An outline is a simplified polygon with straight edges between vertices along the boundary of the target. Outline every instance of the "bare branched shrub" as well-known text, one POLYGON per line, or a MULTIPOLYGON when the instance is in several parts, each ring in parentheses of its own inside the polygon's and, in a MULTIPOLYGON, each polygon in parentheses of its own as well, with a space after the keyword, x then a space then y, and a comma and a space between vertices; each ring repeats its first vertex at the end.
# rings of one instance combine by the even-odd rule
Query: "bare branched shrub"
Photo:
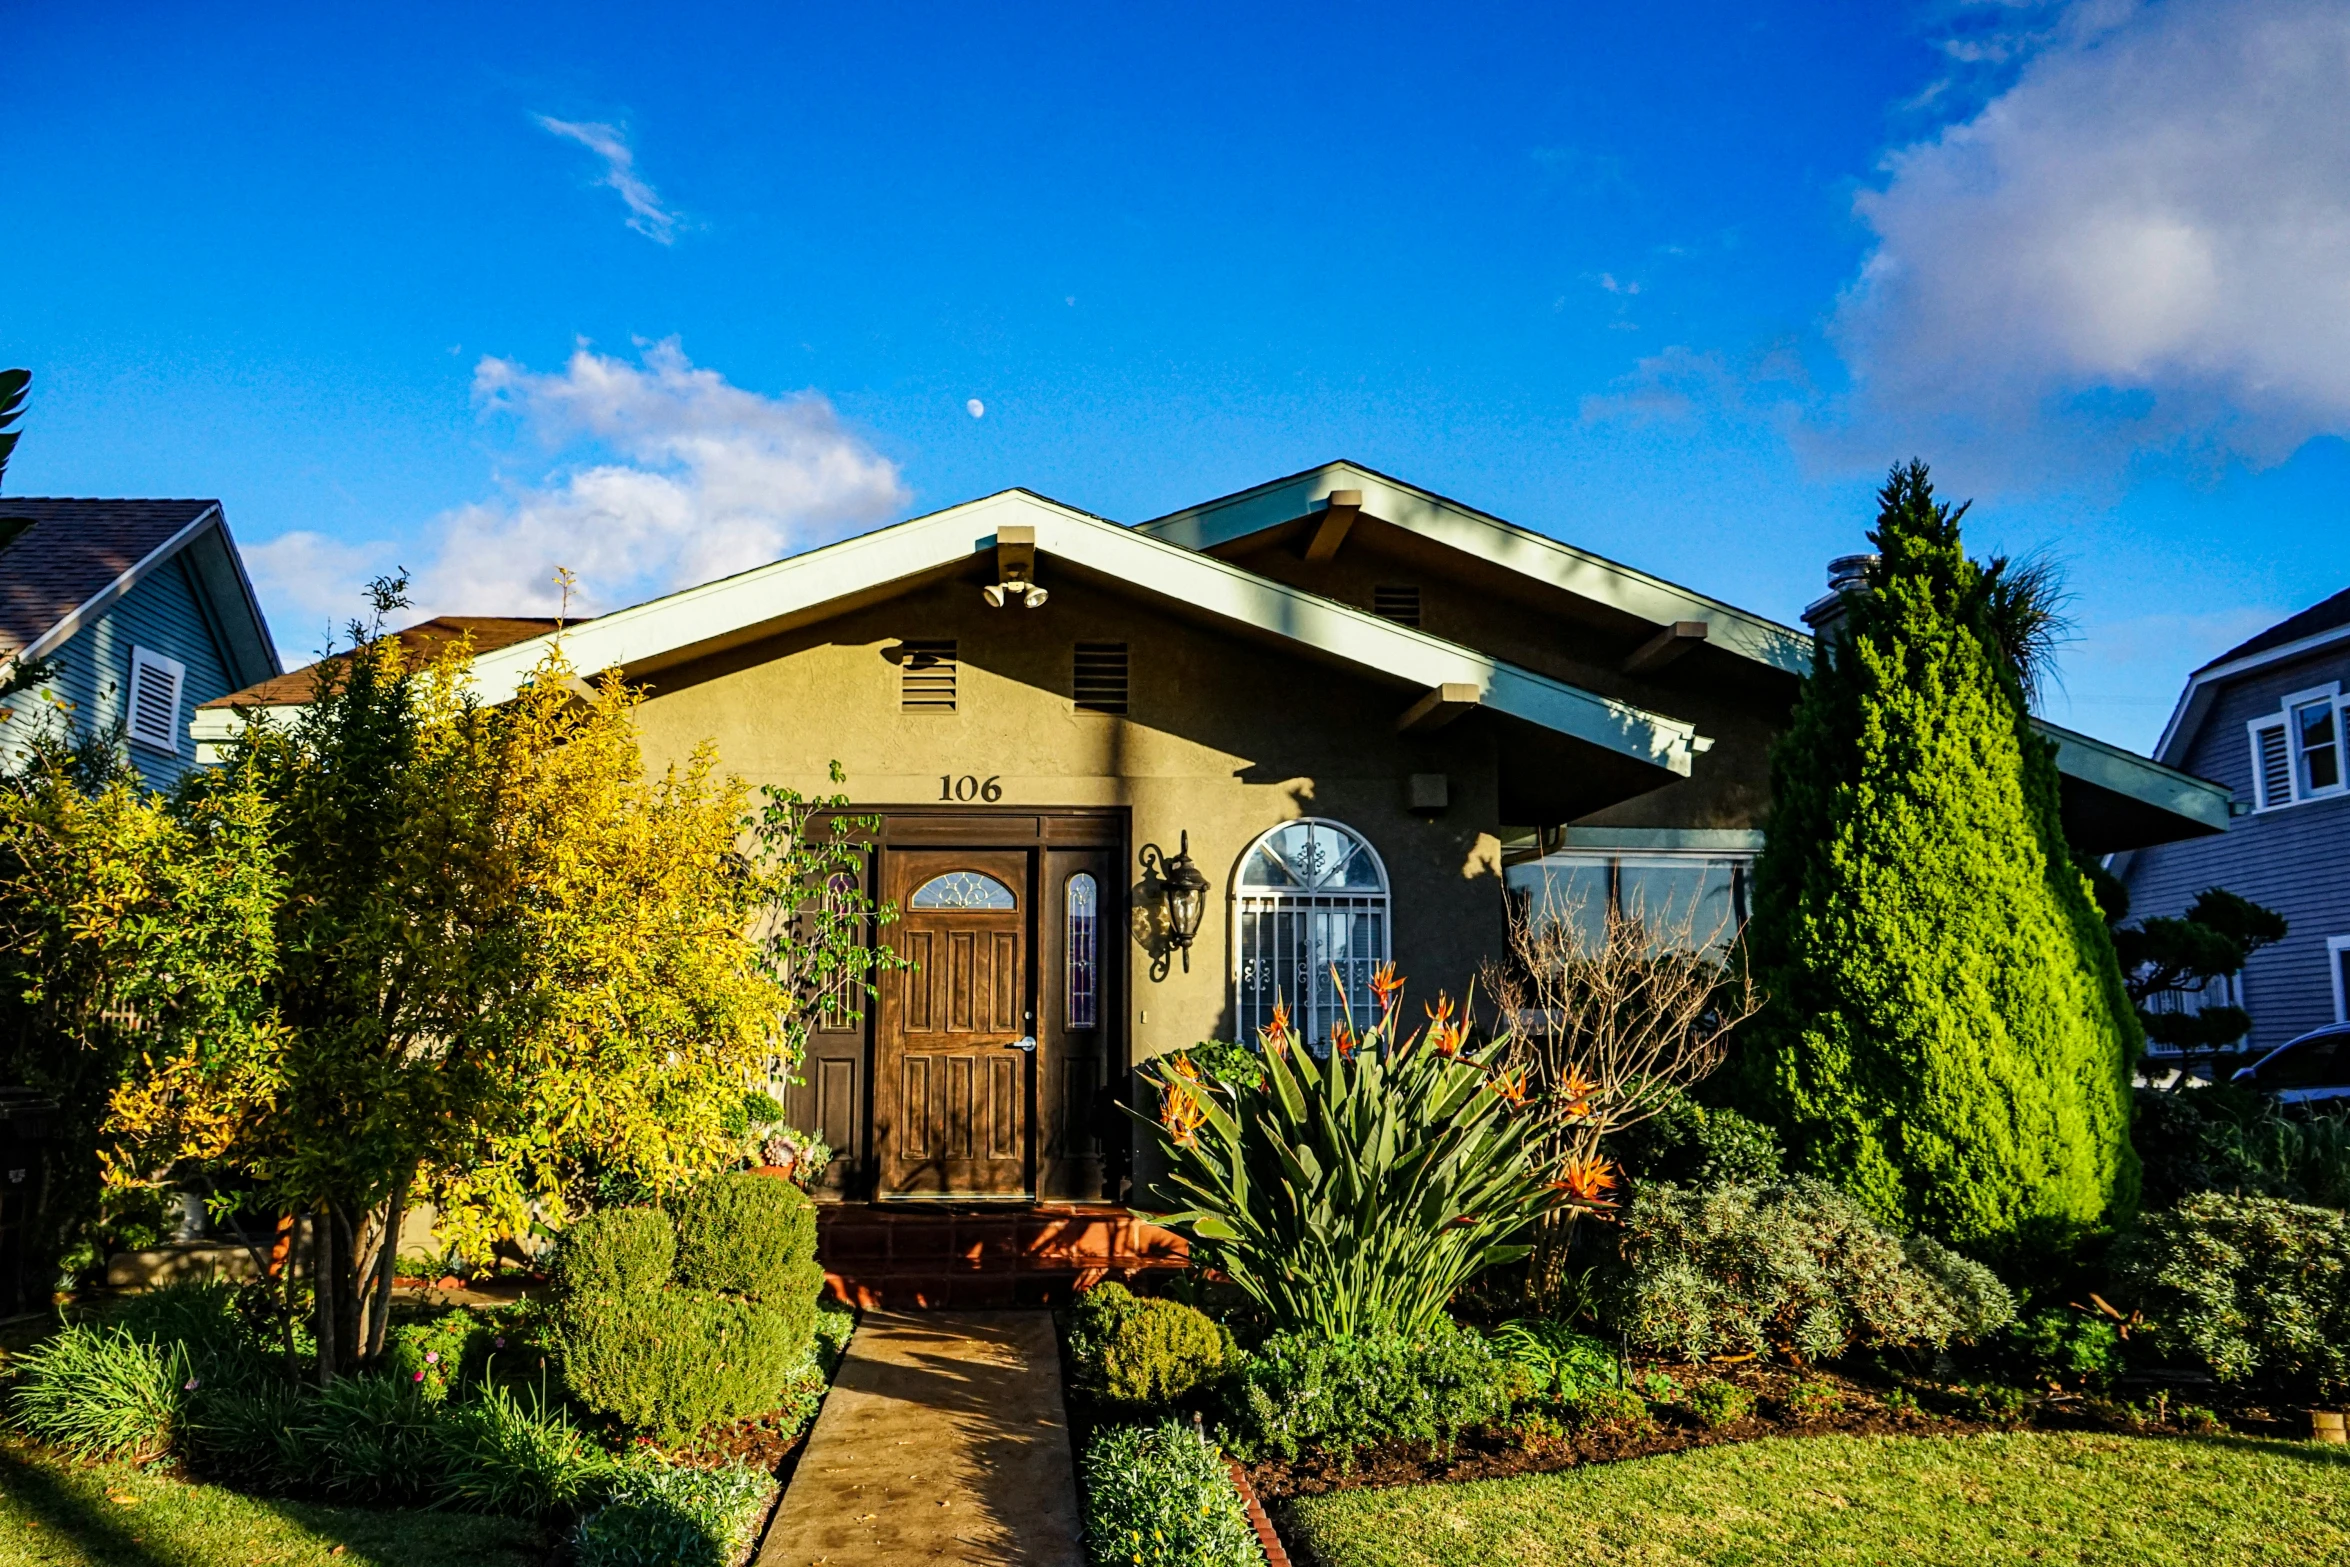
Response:
POLYGON ((1574 902, 1512 907, 1508 959, 1487 964, 1480 982, 1516 1035, 1517 1063, 1527 1073, 1530 1103, 1539 1106, 1541 1157, 1570 1204, 1544 1222, 1528 1289, 1547 1309, 1561 1295, 1573 1225, 1578 1218, 1608 1212, 1618 1202, 1619 1172, 1603 1150, 1608 1138, 1648 1119, 1721 1064, 1728 1032, 1756 1012, 1760 1002, 1735 941, 1722 943, 1720 931, 1697 929, 1697 910, 1608 908, 1601 920, 1574 902))

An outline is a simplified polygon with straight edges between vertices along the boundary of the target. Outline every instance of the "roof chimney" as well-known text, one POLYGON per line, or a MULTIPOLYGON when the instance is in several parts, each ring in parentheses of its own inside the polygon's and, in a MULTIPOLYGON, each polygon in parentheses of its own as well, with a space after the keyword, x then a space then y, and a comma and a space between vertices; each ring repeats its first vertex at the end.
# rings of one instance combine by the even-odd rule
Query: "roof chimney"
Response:
POLYGON ((1815 663, 1818 645, 1827 641, 1842 624, 1848 610, 1848 596, 1867 592, 1870 574, 1880 561, 1879 554, 1858 553, 1835 557, 1828 564, 1828 593, 1805 608, 1800 616, 1812 631, 1815 639, 1815 663))

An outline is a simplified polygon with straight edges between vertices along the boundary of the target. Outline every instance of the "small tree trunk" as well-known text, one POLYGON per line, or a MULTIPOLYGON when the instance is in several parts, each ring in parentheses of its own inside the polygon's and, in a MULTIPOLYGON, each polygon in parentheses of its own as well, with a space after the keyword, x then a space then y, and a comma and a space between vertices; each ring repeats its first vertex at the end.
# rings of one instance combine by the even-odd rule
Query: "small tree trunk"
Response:
POLYGON ((313 1284, 318 1379, 322 1387, 331 1384, 337 1374, 337 1352, 339 1341, 336 1319, 338 1265, 336 1255, 336 1229, 329 1204, 321 1203, 313 1217, 313 1284))
POLYGON ((356 1233, 349 1216, 337 1205, 330 1205, 331 1222, 337 1234, 335 1287, 338 1294, 337 1325, 339 1332, 338 1363, 354 1370, 358 1368, 360 1337, 364 1302, 357 1278, 356 1233))
POLYGON ((413 1178, 412 1173, 404 1173, 396 1184, 385 1214, 378 1252, 372 1310, 365 1349, 366 1357, 371 1363, 381 1358, 388 1328, 388 1315, 397 1262, 398 1239, 408 1193, 413 1178))

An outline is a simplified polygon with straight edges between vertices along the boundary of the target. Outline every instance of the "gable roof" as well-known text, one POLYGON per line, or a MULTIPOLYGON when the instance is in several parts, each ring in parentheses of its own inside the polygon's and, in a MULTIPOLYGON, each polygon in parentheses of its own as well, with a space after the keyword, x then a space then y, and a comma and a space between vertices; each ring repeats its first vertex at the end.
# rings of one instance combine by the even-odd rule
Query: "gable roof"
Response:
POLYGON ((2350 588, 2273 625, 2192 672, 2158 741, 2155 755, 2170 763, 2182 759, 2193 743, 2222 686, 2234 677, 2350 639, 2350 588))
POLYGON ((1724 648, 1787 673, 1801 675, 1810 669, 1810 639, 1802 632, 1343 459, 1136 525, 1139 531, 1204 552, 1304 517, 1336 490, 1360 490, 1364 515, 1584 598, 1659 625, 1683 621, 1705 622, 1708 646, 1724 648))
POLYGON ((227 528, 219 502, 206 499, 111 499, 0 497, 0 528, 23 522, 0 546, 0 652, 28 660, 45 657, 103 614, 155 570, 189 550, 194 579, 215 612, 233 677, 263 679, 281 670, 264 617, 227 528))
POLYGON ((2198 674, 2259 654, 2273 651, 2330 632, 2350 627, 2350 589, 2346 589, 2281 621, 2215 658, 2198 670, 2198 674))
MULTIPOLYGON (((1200 550, 1210 550, 1306 517, 1335 490, 1360 490, 1362 514, 1488 563, 1655 624, 1702 620, 1708 627, 1707 643, 1791 676, 1808 675, 1813 663, 1813 639, 1805 633, 1524 528, 1353 462, 1340 460, 1140 524, 1139 530, 1200 550)), ((2232 796, 2229 789, 2036 717, 2032 725, 2055 744, 2067 796, 2067 828, 2086 852, 2095 840, 2152 842, 2224 831, 2232 796)), ((2294 620, 2317 616, 2338 600, 2330 600, 2294 620)))
MULTIPOLYGON (((746 643, 888 596, 913 581, 967 566, 993 549, 1001 526, 1031 526, 1037 554, 1079 566, 1128 590, 1158 596, 1388 682, 1447 696, 1604 751, 1662 775, 1687 776, 1693 754, 1711 744, 1684 722, 1588 691, 1295 588, 1024 490, 1008 490, 602 616, 561 633, 565 655, 583 672, 619 668, 638 675, 746 643)), ((474 687, 485 702, 510 700, 550 648, 552 633, 483 652, 473 660, 474 687)), ((237 714, 215 711, 198 715, 197 739, 216 742, 234 734, 237 714)))
MULTIPOLYGON (((415 657, 427 659, 458 639, 470 636, 476 655, 547 634, 557 629, 559 622, 552 617, 468 616, 437 616, 394 633, 398 641, 415 657)), ((307 704, 312 696, 319 665, 338 666, 348 659, 347 651, 273 677, 201 704, 200 708, 272 708, 307 704)), ((581 624, 590 617, 573 616, 568 624, 581 624)))

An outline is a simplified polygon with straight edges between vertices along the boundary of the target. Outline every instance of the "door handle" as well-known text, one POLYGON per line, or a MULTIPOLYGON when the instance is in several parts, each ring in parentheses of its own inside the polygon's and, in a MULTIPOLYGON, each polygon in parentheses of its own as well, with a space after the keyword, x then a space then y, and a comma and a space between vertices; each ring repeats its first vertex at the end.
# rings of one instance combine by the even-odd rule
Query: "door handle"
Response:
POLYGON ((1006 1048, 1016 1049, 1032 1055, 1037 1049, 1037 1041, 1033 1035, 1029 1035, 1007 1043, 1006 1048))

